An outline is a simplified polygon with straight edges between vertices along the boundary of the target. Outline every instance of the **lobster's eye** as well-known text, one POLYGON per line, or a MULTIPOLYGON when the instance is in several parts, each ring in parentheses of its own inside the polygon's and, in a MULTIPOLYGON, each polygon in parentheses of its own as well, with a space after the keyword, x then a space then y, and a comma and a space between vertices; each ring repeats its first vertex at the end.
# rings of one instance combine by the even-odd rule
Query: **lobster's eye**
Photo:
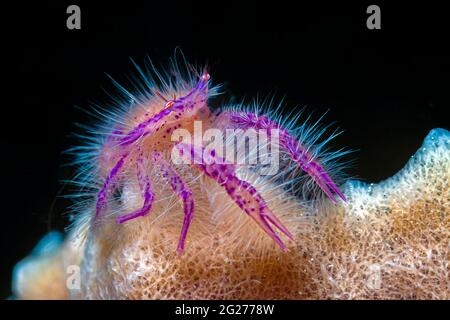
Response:
POLYGON ((174 101, 170 100, 172 101, 168 101, 165 105, 165 108, 169 108, 173 106, 174 105, 174 101))

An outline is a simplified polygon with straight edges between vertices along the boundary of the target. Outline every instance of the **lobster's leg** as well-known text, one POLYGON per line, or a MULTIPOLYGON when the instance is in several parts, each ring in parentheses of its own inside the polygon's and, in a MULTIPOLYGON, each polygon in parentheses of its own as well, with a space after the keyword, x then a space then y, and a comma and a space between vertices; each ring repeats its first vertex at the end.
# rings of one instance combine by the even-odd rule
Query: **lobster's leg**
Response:
POLYGON ((272 212, 256 189, 249 183, 238 178, 235 173, 235 166, 231 164, 225 164, 224 160, 215 154, 215 150, 207 150, 193 146, 194 145, 179 142, 176 146, 181 156, 186 157, 190 155, 196 159, 201 159, 201 161, 194 161, 193 165, 208 176, 224 187, 228 194, 240 208, 256 221, 256 222, 283 250, 287 250, 285 245, 273 229, 270 223, 276 227, 289 238, 293 241, 293 236, 281 222, 276 217, 272 212))
POLYGON ((276 122, 263 115, 259 116, 249 112, 227 112, 229 111, 223 113, 222 117, 227 119, 228 122, 233 126, 244 129, 252 128, 255 129, 263 129, 270 130, 274 129, 279 131, 280 146, 289 153, 291 157, 299 166, 303 170, 312 178, 333 203, 338 203, 336 195, 346 202, 346 198, 317 160, 315 159, 309 154, 307 149, 285 129, 283 128, 276 122))
POLYGON ((118 174, 123 166, 128 155, 128 153, 123 154, 118 161, 112 169, 108 175, 102 187, 97 195, 96 210, 96 216, 97 218, 106 207, 108 197, 113 190, 116 184, 118 174))
POLYGON ((177 252, 180 254, 184 251, 186 236, 194 214, 194 204, 193 193, 171 165, 166 161, 162 157, 160 153, 153 153, 153 159, 155 163, 159 165, 161 169, 163 177, 168 181, 172 189, 178 196, 182 200, 183 204, 184 219, 182 228, 177 248, 177 252))
POLYGON ((133 212, 118 217, 116 220, 117 223, 121 224, 127 221, 134 219, 138 217, 144 216, 150 212, 154 199, 154 194, 152 191, 150 177, 147 175, 142 157, 139 157, 136 163, 136 168, 137 176, 143 200, 143 204, 141 208, 133 212))

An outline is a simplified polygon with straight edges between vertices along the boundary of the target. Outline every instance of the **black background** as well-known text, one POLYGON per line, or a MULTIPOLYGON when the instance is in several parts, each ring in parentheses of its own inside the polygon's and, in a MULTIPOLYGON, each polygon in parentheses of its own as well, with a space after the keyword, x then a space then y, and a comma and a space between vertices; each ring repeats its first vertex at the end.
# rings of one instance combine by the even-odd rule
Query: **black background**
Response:
POLYGON ((410 156, 418 149, 429 130, 436 127, 448 128, 450 57, 446 43, 450 39, 448 11, 436 4, 403 2, 396 5, 377 2, 295 4, 248 2, 244 5, 226 2, 191 2, 121 1, 116 3, 77 1, 41 1, 33 4, 20 3, 13 9, 3 10, 8 43, 3 50, 12 55, 5 62, 13 71, 7 82, 2 121, 1 149, 2 185, 1 280, 0 297, 7 297, 10 293, 11 272, 14 264, 28 253, 42 236, 51 229, 63 229, 67 224, 66 212, 69 202, 56 196, 66 192, 59 181, 70 177, 72 170, 63 166, 70 159, 61 152, 78 142, 67 135, 76 130, 74 123, 88 121, 86 115, 73 106, 87 108, 91 100, 108 102, 101 87, 112 88, 104 72, 121 81, 133 71, 129 56, 139 63, 148 55, 158 65, 165 64, 179 46, 190 61, 202 63, 208 61, 214 81, 224 83, 227 90, 227 97, 264 97, 275 92, 278 98, 285 97, 285 112, 296 106, 307 106, 307 110, 320 114, 330 109, 325 121, 333 121, 346 132, 333 144, 359 150, 353 155, 357 162, 349 173, 365 181, 376 182, 387 178, 402 168, 410 156), (66 29, 66 7, 77 3, 81 8, 82 30, 66 29), (377 3, 381 8, 382 30, 366 29, 366 7, 377 3))

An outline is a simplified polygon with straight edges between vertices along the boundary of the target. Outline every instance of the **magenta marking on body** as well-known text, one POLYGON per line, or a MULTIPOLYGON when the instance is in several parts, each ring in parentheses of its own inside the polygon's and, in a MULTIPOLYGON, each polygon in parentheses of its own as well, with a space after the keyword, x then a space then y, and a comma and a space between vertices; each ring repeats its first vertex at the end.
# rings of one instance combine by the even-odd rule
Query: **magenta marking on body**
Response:
MULTIPOLYGON (((279 129, 280 142, 281 146, 288 151, 292 158, 300 167, 304 171, 311 176, 318 185, 330 199, 333 203, 338 204, 335 194, 339 196, 343 201, 347 201, 345 197, 319 163, 312 158, 304 147, 293 137, 289 133, 286 129, 282 128, 279 124, 265 116, 258 116, 254 114, 246 112, 227 112, 232 123, 244 128, 265 129, 279 129)), ((270 136, 270 131, 267 132, 270 136)))
POLYGON ((165 178, 169 183, 172 189, 179 197, 182 200, 183 204, 184 219, 182 228, 177 248, 177 253, 181 254, 184 250, 186 237, 187 237, 188 230, 193 218, 194 214, 194 201, 192 192, 190 189, 169 163, 166 162, 159 153, 155 152, 153 155, 153 159, 156 163, 160 165, 162 173, 165 178))
POLYGON ((215 150, 208 151, 204 148, 200 148, 184 143, 178 143, 176 146, 181 156, 191 154, 191 159, 194 157, 204 162, 193 164, 201 171, 214 180, 226 190, 228 194, 240 208, 253 218, 262 229, 284 250, 286 250, 286 246, 268 223, 270 222, 286 235, 289 239, 293 240, 293 236, 275 216, 266 204, 264 200, 254 187, 249 183, 238 178, 235 174, 235 165, 224 164, 225 159, 217 156, 215 150))
POLYGON ((141 192, 142 197, 144 202, 141 208, 131 213, 125 215, 119 216, 116 220, 117 223, 121 224, 127 221, 134 219, 138 217, 144 216, 150 212, 151 210, 154 198, 154 194, 151 188, 151 182, 149 177, 146 173, 145 167, 143 162, 142 153, 136 163, 137 176, 141 192))

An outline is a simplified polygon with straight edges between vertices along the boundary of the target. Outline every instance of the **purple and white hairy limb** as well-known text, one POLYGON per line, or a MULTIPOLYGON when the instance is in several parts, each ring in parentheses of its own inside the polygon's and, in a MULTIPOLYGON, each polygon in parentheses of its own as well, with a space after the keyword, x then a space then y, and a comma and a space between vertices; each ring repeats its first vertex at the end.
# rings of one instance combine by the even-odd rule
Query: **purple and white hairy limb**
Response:
POLYGON ((241 209, 248 215, 253 218, 260 227, 284 250, 287 250, 286 246, 273 229, 269 222, 276 227, 290 239, 294 240, 292 235, 287 229, 272 212, 265 202, 263 198, 251 184, 238 178, 235 172, 236 166, 232 164, 225 164, 225 160, 216 155, 215 149, 209 150, 185 143, 178 143, 175 147, 179 152, 180 155, 189 161, 207 176, 214 180, 226 190, 228 194, 241 209))
POLYGON ((293 161, 297 163, 302 170, 307 173, 329 198, 333 203, 338 204, 336 197, 336 195, 344 201, 347 201, 344 195, 333 181, 329 175, 314 157, 309 153, 308 148, 305 147, 285 129, 281 127, 278 123, 270 119, 264 115, 259 116, 253 113, 247 112, 225 111, 221 114, 222 118, 226 117, 229 125, 242 129, 263 129, 268 131, 268 135, 270 136, 272 128, 278 130, 278 134, 280 141, 280 145, 291 157, 293 161))
POLYGON ((107 204, 108 198, 112 193, 117 184, 118 176, 120 171, 124 165, 127 158, 129 154, 125 152, 119 159, 115 165, 111 170, 106 178, 104 183, 102 187, 97 195, 96 210, 96 217, 100 216, 101 212, 105 210, 107 204))
POLYGON ((161 169, 163 177, 168 181, 172 189, 178 196, 182 201, 183 205, 184 219, 182 228, 177 248, 177 252, 180 254, 184 251, 186 236, 194 215, 194 203, 193 194, 191 190, 182 179, 169 163, 162 158, 161 154, 156 152, 157 153, 153 153, 153 159, 157 165, 159 165, 161 169))
POLYGON ((142 152, 136 162, 136 169, 138 182, 141 193, 141 196, 143 200, 143 204, 141 208, 131 213, 120 216, 115 221, 120 224, 139 217, 144 216, 150 212, 151 210, 154 199, 154 194, 152 190, 150 178, 146 172, 146 166, 145 168, 142 152))

